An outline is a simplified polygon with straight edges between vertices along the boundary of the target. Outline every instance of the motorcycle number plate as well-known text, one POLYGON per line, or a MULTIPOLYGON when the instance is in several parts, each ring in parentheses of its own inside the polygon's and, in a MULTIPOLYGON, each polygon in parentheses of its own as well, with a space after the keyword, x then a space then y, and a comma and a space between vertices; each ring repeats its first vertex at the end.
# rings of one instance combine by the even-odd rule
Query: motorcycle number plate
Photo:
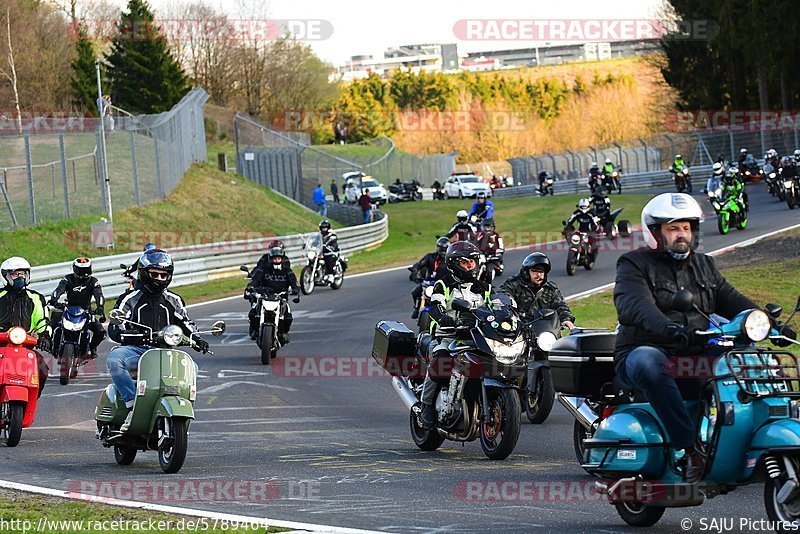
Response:
POLYGON ((637 451, 633 450, 617 450, 617 459, 622 460, 636 460, 637 455, 637 451))

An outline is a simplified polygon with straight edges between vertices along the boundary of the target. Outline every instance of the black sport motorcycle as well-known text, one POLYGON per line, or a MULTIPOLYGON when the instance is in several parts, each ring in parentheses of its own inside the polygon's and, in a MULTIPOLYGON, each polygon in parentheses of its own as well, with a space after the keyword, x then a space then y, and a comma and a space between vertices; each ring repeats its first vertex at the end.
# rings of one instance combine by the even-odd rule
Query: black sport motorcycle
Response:
POLYGON ((528 336, 529 352, 526 374, 520 380, 520 398, 523 410, 531 424, 541 424, 548 418, 554 404, 555 392, 548 356, 552 347, 561 336, 560 323, 557 313, 550 309, 540 309, 535 312, 532 317, 524 319, 525 323, 525 331, 528 336))
POLYGON ((569 247, 566 263, 566 271, 569 277, 575 275, 578 266, 582 266, 587 270, 593 270, 599 250, 592 250, 589 233, 577 230, 571 225, 565 227, 562 233, 567 240, 569 247))
POLYGON ((392 375, 393 387, 409 411, 412 439, 421 450, 434 451, 446 440, 466 442, 479 439, 485 455, 492 460, 506 459, 513 451, 519 438, 521 409, 519 379, 528 373, 527 358, 530 345, 528 330, 511 305, 512 299, 506 294, 491 295, 489 304, 472 309, 467 301, 455 299, 451 307, 463 315, 474 318, 472 324, 457 328, 456 338, 448 345, 453 360, 444 373, 442 369, 431 370, 436 375, 449 376, 449 382, 441 390, 436 400, 437 425, 435 430, 423 429, 420 419, 420 401, 433 337, 422 333, 415 339, 414 333, 401 323, 383 320, 377 324, 372 353, 374 359, 392 375))

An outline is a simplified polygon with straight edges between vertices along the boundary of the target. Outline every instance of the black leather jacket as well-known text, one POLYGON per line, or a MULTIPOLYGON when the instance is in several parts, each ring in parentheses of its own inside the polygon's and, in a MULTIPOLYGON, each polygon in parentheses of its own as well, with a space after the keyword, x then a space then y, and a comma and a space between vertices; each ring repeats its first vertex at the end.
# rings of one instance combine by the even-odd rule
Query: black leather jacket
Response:
POLYGON ((100 315, 104 315, 104 298, 101 286, 97 279, 91 275, 88 279, 79 279, 73 274, 69 274, 61 280, 51 296, 51 303, 55 303, 60 298, 62 294, 67 293, 67 306, 79 306, 88 311, 91 305, 92 297, 94 298, 100 315))
POLYGON ((568 321, 574 322, 575 318, 566 302, 558 286, 553 282, 547 281, 541 286, 537 288, 531 283, 528 273, 519 273, 504 282, 499 290, 512 296, 516 302, 518 312, 524 316, 531 316, 538 309, 551 309, 556 312, 561 323, 568 321))
POLYGON ((671 299, 675 292, 685 288, 694 294, 694 302, 701 311, 708 315, 714 313, 729 318, 744 310, 758 306, 733 288, 718 271, 711 257, 703 254, 692 253, 687 260, 675 260, 665 252, 640 249, 625 254, 618 259, 614 299, 620 326, 616 337, 615 360, 618 364, 631 350, 639 346, 648 345, 662 348, 670 354, 700 355, 706 350, 702 340, 697 340, 688 350, 665 339, 662 333, 666 323, 680 323, 701 331, 709 328, 709 321, 695 310, 685 313, 671 309, 671 299))
MULTIPOLYGON (((170 325, 178 325, 187 336, 196 331, 196 326, 189 318, 183 299, 178 295, 167 290, 160 293, 153 294, 142 288, 136 287, 128 290, 119 297, 114 308, 124 311, 127 319, 147 326, 153 329, 154 333, 170 325)), ((126 323, 121 324, 111 324, 108 329, 109 337, 113 340, 124 345, 145 345, 142 333, 146 333, 145 329, 126 323)))
POLYGON ((293 271, 282 268, 276 270, 270 263, 264 268, 257 268, 254 272, 251 282, 247 286, 246 293, 251 289, 270 289, 276 292, 283 292, 290 289, 295 293, 299 292, 299 287, 297 278, 293 271))

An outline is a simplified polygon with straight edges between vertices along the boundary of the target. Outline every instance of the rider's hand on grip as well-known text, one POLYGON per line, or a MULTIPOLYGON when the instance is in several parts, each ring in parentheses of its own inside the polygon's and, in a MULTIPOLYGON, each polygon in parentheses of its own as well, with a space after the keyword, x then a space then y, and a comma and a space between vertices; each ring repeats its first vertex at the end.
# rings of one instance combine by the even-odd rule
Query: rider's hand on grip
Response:
POLYGON ((691 336, 691 331, 684 326, 678 323, 668 323, 663 327, 662 336, 672 342, 677 343, 685 347, 690 346, 691 336))
POLYGON ((194 340, 195 345, 194 348, 199 352, 204 354, 209 352, 209 343, 205 340, 200 337, 195 337, 194 340))
POLYGON ((52 340, 47 332, 40 333, 37 341, 36 348, 44 352, 52 352, 52 340))

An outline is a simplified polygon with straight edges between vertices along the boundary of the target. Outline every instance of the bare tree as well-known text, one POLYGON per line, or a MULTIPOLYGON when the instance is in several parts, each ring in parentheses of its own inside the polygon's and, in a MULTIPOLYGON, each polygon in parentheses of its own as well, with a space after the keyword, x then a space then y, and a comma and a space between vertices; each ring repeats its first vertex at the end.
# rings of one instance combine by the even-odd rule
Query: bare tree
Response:
POLYGON ((14 53, 11 35, 11 19, 10 6, 8 6, 6 12, 6 28, 7 44, 8 48, 6 56, 6 61, 8 65, 8 70, 4 67, 0 67, 0 73, 8 79, 11 83, 14 96, 14 101, 16 109, 18 130, 22 134, 22 125, 21 112, 19 100, 18 83, 14 53))

